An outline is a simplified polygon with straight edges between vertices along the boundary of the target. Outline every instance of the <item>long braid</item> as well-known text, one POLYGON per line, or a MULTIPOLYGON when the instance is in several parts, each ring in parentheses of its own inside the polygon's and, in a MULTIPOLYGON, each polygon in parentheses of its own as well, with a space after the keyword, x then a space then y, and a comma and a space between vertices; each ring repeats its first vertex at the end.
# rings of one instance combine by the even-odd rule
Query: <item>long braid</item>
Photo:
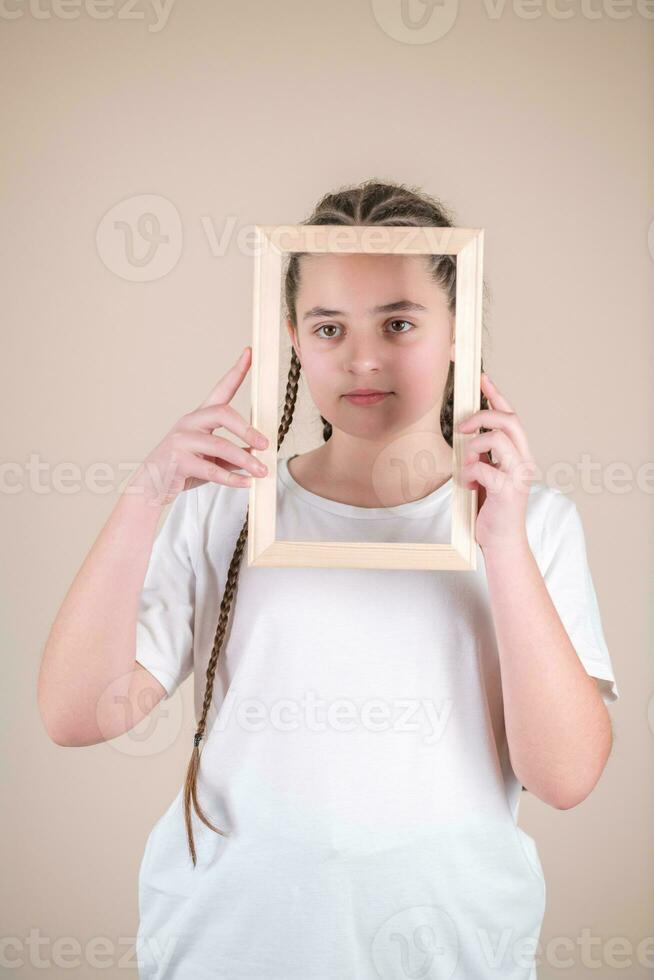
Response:
MULTIPOLYGON (((455 219, 445 206, 419 189, 400 184, 371 180, 324 196, 305 223, 309 225, 371 225, 452 227, 455 219)), ((189 849, 195 867, 196 861, 192 824, 192 807, 203 823, 222 836, 230 836, 212 824, 202 810, 197 797, 197 780, 200 758, 199 744, 205 733, 206 721, 212 698, 215 673, 237 587, 238 577, 247 536, 248 511, 239 535, 229 568, 213 647, 206 673, 206 684, 201 717, 194 738, 194 746, 184 785, 184 809, 189 849)), ((293 347, 287 382, 284 408, 278 430, 278 451, 290 427, 296 405, 301 365, 293 347)), ((447 293, 450 312, 455 314, 456 286, 456 257, 449 255, 431 256, 431 275, 447 293)), ((285 276, 285 297, 288 314, 293 324, 297 323, 295 302, 300 280, 300 259, 304 253, 292 253, 285 276)), ((443 397, 440 421, 443 435, 449 446, 453 445, 454 363, 450 364, 443 397)), ((323 426, 323 438, 326 442, 332 435, 332 424, 320 415, 323 426)), ((490 407, 482 391, 480 404, 482 409, 490 407)), ((483 291, 485 298, 487 289, 484 282, 483 291)), ((489 431, 481 427, 480 432, 489 431)))
MULTIPOLYGON (((197 781, 200 758, 199 744, 205 733, 206 721, 212 698, 215 674, 238 581, 238 576, 247 538, 249 506, 248 507, 229 568, 225 588, 221 602, 218 624, 213 647, 206 673, 206 684, 201 716, 195 733, 193 750, 187 772, 184 789, 184 812, 189 848, 194 867, 197 861, 193 834, 191 805, 203 823, 222 836, 230 836, 210 822, 203 811, 197 796, 197 781)), ((287 382, 284 407, 278 431, 277 449, 278 451, 291 425, 296 403, 301 368, 299 359, 293 349, 287 382)))

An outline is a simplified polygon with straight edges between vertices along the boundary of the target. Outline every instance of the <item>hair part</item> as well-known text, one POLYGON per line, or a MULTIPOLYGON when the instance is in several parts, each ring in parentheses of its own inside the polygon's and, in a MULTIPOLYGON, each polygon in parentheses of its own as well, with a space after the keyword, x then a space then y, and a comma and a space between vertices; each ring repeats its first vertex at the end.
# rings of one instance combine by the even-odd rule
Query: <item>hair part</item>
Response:
MULTIPOLYGON (((400 184, 370 180, 324 195, 303 225, 370 225, 454 227, 454 215, 439 201, 419 189, 400 184)), ((205 825, 222 836, 230 836, 209 821, 198 800, 197 785, 200 756, 199 744, 205 735, 206 722, 212 699, 216 669, 237 590, 238 578, 247 537, 249 507, 248 507, 229 568, 221 603, 215 638, 206 673, 205 691, 201 715, 194 738, 194 745, 184 784, 184 812, 189 850, 194 867, 197 862, 192 823, 192 809, 205 825)), ((456 315, 456 256, 448 255, 427 256, 431 277, 445 290, 450 314, 456 315)), ((296 352, 292 347, 283 412, 278 428, 277 452, 291 426, 296 404, 301 368, 296 352)), ((300 280, 300 260, 305 253, 292 253, 285 273, 284 292, 287 314, 294 325, 297 321, 296 303, 300 280)), ((454 363, 450 362, 444 393, 440 419, 442 434, 449 445, 453 446, 454 363)), ((332 424, 320 415, 323 426, 323 438, 326 442, 332 435, 332 424)), ((488 402, 481 392, 481 409, 488 408, 488 402)), ((485 282, 482 290, 487 293, 485 282)))

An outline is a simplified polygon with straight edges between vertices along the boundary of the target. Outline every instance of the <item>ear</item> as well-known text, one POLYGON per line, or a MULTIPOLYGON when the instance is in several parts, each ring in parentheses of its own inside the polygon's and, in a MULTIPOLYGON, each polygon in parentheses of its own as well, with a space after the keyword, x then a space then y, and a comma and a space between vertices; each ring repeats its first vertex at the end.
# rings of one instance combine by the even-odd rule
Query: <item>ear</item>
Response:
POLYGON ((295 350, 296 356, 300 359, 299 349, 299 345, 297 337, 297 333, 293 324, 290 318, 286 318, 286 326, 289 336, 291 343, 295 350))

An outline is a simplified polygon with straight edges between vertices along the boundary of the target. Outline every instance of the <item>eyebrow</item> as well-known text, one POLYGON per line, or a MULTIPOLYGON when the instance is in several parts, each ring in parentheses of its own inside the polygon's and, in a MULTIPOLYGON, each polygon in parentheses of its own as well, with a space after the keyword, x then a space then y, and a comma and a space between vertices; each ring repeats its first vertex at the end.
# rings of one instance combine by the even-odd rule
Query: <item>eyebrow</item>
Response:
MULTIPOLYGON (((409 300, 404 299, 385 304, 376 306, 367 311, 369 314, 414 311, 426 312, 428 308, 423 305, 409 300)), ((342 311, 319 306, 315 306, 304 314, 303 321, 314 317, 320 317, 343 316, 347 314, 342 311)))

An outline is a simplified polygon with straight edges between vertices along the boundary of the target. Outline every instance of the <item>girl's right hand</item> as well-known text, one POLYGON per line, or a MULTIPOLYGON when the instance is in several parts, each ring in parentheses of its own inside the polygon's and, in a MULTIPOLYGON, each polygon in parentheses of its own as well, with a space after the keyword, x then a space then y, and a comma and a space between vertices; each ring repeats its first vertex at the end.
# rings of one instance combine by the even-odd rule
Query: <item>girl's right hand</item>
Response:
POLYGON ((267 467, 251 455, 251 448, 266 449, 270 441, 245 421, 229 403, 244 380, 251 363, 251 347, 246 347, 238 360, 221 379, 198 408, 182 417, 142 463, 131 482, 131 486, 139 486, 153 503, 167 505, 181 492, 211 482, 238 487, 251 486, 251 477, 233 471, 243 468, 255 476, 267 475, 267 467), (222 426, 250 444, 243 449, 225 437, 212 435, 212 430, 222 426))

